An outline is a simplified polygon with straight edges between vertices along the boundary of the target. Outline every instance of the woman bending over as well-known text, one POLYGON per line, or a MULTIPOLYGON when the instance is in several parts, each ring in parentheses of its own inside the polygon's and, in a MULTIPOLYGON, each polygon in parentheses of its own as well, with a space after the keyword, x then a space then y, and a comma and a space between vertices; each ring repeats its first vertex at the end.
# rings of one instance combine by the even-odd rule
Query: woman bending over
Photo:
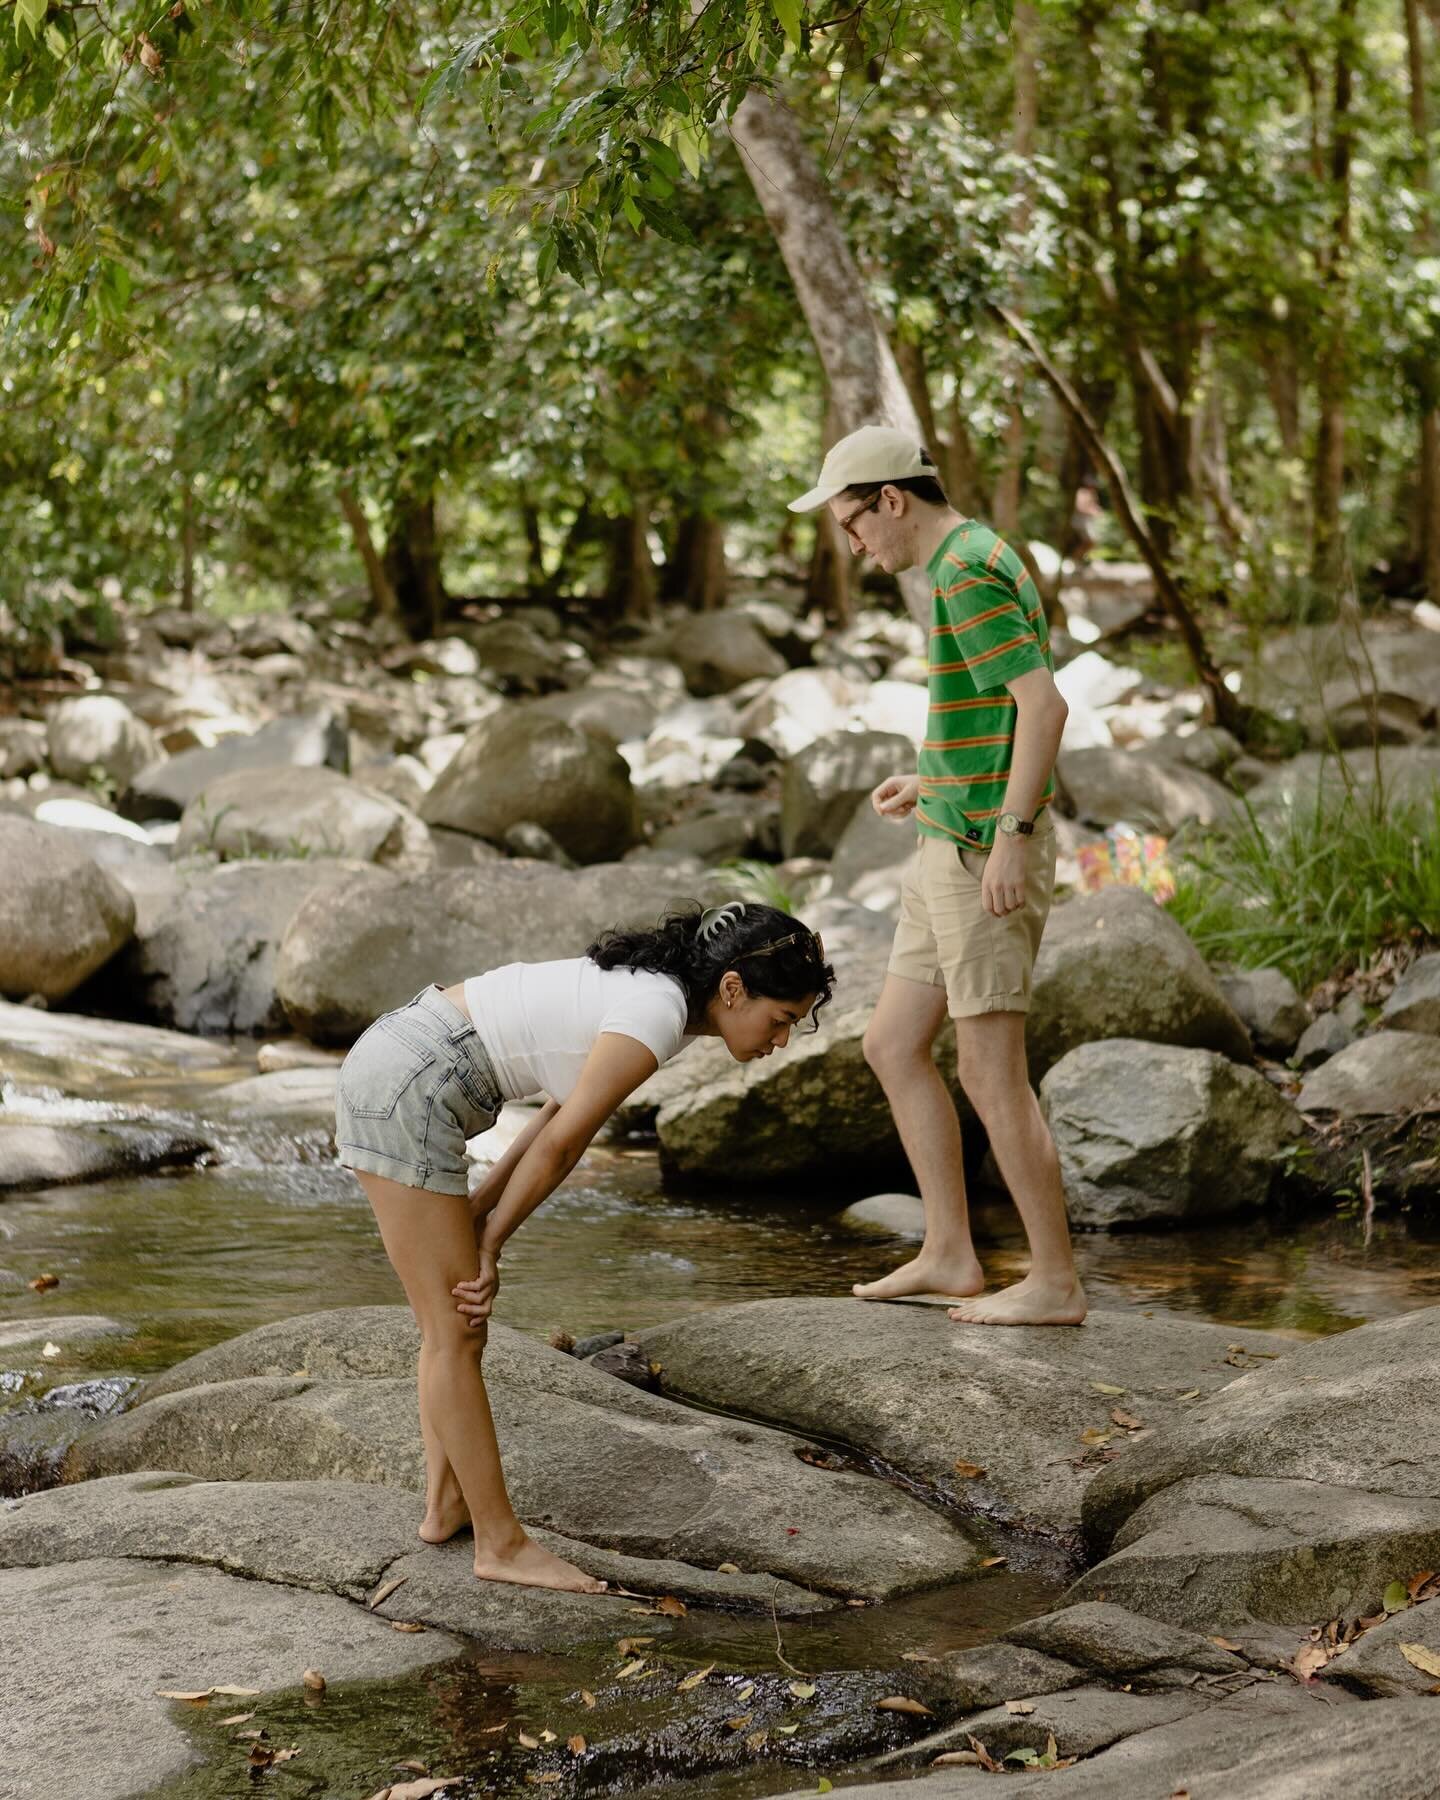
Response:
POLYGON ((577 959, 502 966, 444 989, 434 985, 372 1025, 350 1051, 339 1073, 336 1138, 340 1162, 355 1171, 375 1213, 382 1238, 420 1327, 419 1408, 426 1463, 426 1508, 419 1536, 437 1544, 472 1525, 477 1578, 596 1593, 604 1584, 528 1539, 509 1502, 482 1372, 482 1355, 504 1242, 572 1171, 601 1125, 657 1068, 701 1036, 718 1036, 739 1062, 769 1057, 830 998, 834 977, 818 937, 785 913, 760 904, 669 914, 653 930, 608 932, 577 959), (465 1140, 491 1127, 504 1102, 540 1094, 547 1102, 469 1198, 465 1140))

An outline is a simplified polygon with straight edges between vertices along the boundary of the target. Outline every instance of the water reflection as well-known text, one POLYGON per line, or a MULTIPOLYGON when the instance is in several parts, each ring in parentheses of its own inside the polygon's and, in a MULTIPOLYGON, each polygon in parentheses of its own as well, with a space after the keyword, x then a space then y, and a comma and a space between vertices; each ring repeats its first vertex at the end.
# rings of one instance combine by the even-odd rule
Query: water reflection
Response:
MULTIPOLYGON (((106 1365, 151 1370, 255 1325, 314 1309, 400 1301, 368 1209, 353 1178, 335 1167, 296 1165, 202 1170, 17 1195, 0 1208, 0 1276, 9 1318, 101 1313, 125 1322, 136 1334, 106 1365), (59 1274, 61 1286, 42 1297, 23 1285, 41 1270, 59 1274)), ((898 1239, 853 1234, 834 1223, 846 1197, 820 1181, 758 1196, 665 1196, 650 1152, 598 1148, 506 1248, 498 1318, 530 1334, 635 1329, 700 1309, 779 1295, 840 1295, 911 1253, 898 1239)), ((1440 1301, 1440 1272, 1431 1235, 1399 1216, 1379 1220, 1367 1248, 1359 1222, 1334 1214, 1215 1225, 1172 1233, 1086 1234, 1076 1244, 1082 1274, 1095 1305, 1172 1311, 1245 1327, 1325 1334, 1440 1301)), ((1024 1267, 1024 1247, 1012 1208, 989 1205, 977 1208, 977 1234, 993 1281, 1011 1279, 1024 1267)))

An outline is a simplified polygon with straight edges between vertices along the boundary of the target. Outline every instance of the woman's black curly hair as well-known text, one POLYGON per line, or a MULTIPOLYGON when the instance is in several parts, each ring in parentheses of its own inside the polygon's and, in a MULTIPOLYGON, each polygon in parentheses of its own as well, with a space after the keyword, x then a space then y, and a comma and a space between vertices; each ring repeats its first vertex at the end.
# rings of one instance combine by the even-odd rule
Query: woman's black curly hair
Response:
POLYGON ((739 974, 748 994, 793 1002, 817 995, 812 1022, 832 995, 836 972, 824 959, 820 941, 799 920, 779 909, 755 902, 736 902, 703 911, 698 905, 666 914, 654 928, 638 930, 611 929, 589 946, 584 955, 603 969, 626 968, 664 973, 677 981, 685 992, 691 1023, 698 1023, 717 992, 722 976, 731 968, 739 974))

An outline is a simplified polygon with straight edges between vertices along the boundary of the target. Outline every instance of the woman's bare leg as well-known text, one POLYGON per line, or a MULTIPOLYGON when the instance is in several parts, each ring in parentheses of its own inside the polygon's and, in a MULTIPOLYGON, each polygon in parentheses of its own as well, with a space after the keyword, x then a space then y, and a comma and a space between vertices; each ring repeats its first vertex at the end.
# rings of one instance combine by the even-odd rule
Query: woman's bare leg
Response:
POLYGON ((479 1271, 472 1216, 467 1199, 420 1191, 378 1176, 358 1175, 372 1205, 390 1261, 400 1278, 422 1333, 418 1394, 427 1437, 427 1522, 432 1502, 443 1499, 453 1478, 475 1535, 475 1574, 481 1578, 581 1592, 602 1592, 605 1585, 529 1540, 516 1516, 506 1491, 495 1432, 481 1369, 485 1332, 472 1330, 455 1306, 450 1290, 461 1280, 473 1280, 479 1271))

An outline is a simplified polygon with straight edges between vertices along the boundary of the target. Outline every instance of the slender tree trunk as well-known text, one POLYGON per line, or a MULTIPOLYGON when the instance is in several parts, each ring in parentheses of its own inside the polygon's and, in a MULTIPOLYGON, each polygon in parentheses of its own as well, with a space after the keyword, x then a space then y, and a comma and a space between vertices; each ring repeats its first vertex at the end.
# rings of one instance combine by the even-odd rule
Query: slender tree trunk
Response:
MULTIPOLYGON (((1440 603, 1440 398, 1435 371, 1427 368, 1422 373, 1418 508, 1422 583, 1429 600, 1440 603)), ((1421 199, 1421 223, 1417 236, 1422 255, 1434 250, 1435 233, 1429 210, 1432 189, 1423 27, 1418 0, 1404 0, 1410 88, 1410 112, 1414 143, 1415 187, 1421 199)))
POLYGON ((544 560, 544 548, 538 509, 527 499, 521 496, 520 508, 527 549, 527 589, 532 593, 544 593, 547 581, 544 560))
MULTIPOLYGON (((792 113, 768 94, 752 89, 731 119, 730 130, 789 272, 812 335, 843 433, 867 423, 886 423, 921 440, 922 430, 887 338, 868 303, 860 274, 843 232, 821 170, 792 113)), ((900 584, 911 613, 927 628, 930 620, 930 587, 922 569, 901 575, 900 584)))
POLYGON ((923 348, 919 343, 906 339, 898 339, 895 348, 896 362, 918 422, 921 438, 939 465, 940 461, 939 433, 930 392, 928 370, 923 348))
POLYGON ((684 599, 687 606, 696 611, 716 610, 724 605, 728 591, 728 568, 726 560, 724 525, 710 514, 701 514, 697 518, 691 553, 685 575, 684 599))
POLYGON ((180 602, 182 612, 191 613, 195 610, 195 569, 196 533, 193 481, 189 471, 182 471, 180 549, 181 555, 180 602))
MULTIPOLYGON (((838 627, 849 623, 853 615, 852 588, 852 552, 827 507, 819 510, 815 517, 815 540, 806 581, 806 606, 818 607, 827 623, 838 627)), ((825 452, 844 434, 835 405, 828 403, 822 430, 822 447, 825 452)))
POLYGON ((396 597, 401 618, 411 637, 422 639, 439 634, 449 602, 441 577, 433 492, 421 495, 403 494, 394 501, 383 565, 396 597))
POLYGON ((355 548, 364 568, 374 611, 383 618, 398 621, 400 610, 394 589, 374 542, 367 518, 352 487, 342 483, 338 490, 338 499, 350 531, 355 548))
POLYGON ((1324 261, 1321 335, 1316 374, 1318 424, 1312 486, 1312 579, 1323 593, 1339 601, 1345 577, 1345 551, 1341 519, 1345 474, 1345 433, 1347 386, 1346 352, 1351 201, 1350 196, 1354 38, 1357 0, 1338 0, 1329 167, 1333 211, 1330 238, 1324 261))
MULTIPOLYGON (((1018 246, 1028 232, 1032 210, 1029 166, 1034 153, 1038 111, 1038 72, 1035 49, 1038 25, 1033 7, 1025 0, 1016 0, 1012 26, 1014 85, 1011 150, 1016 163, 1010 229, 1018 246)), ((1021 399, 1024 382, 1024 363, 1017 347, 1008 344, 1003 375, 1009 396, 1006 421, 1002 435, 1002 458, 993 501, 994 524, 1001 535, 1018 543, 1025 443, 1025 422, 1021 399)), ((1024 317, 1023 297, 1018 279, 1011 284, 1010 309, 1017 317, 1024 317)))
POLYGON ((990 502, 985 490, 984 473, 971 436, 957 384, 949 409, 949 435, 945 460, 947 493, 956 509, 967 516, 984 518, 990 514, 990 502))
POLYGON ((1004 307, 994 306, 994 312, 1021 343, 1070 415, 1087 451, 1107 483, 1115 512, 1154 576, 1159 593, 1177 627, 1204 693, 1209 719, 1244 737, 1246 710, 1227 689, 1213 661, 1196 618, 1137 502, 1123 468, 1072 385, 1046 354, 1026 324, 1004 307))

